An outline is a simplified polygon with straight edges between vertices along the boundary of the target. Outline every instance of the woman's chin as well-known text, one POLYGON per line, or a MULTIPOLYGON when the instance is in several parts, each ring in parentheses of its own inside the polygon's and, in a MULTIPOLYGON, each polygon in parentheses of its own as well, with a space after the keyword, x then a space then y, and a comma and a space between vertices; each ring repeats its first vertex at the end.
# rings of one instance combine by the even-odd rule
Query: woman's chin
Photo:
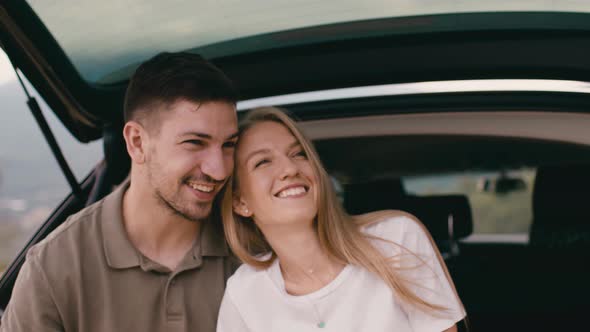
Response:
POLYGON ((316 211, 283 211, 283 213, 278 213, 273 215, 273 221, 262 222, 268 226, 289 226, 296 227, 307 226, 312 225, 317 215, 316 211))

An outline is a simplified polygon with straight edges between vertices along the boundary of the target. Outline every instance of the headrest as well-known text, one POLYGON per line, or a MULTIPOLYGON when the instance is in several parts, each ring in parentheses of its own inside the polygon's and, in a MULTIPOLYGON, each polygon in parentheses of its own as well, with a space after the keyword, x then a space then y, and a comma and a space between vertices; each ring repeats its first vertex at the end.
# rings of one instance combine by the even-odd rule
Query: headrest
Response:
POLYGON ((576 165, 546 166, 538 168, 535 180, 533 195, 533 220, 530 235, 530 245, 555 248, 560 247, 590 246, 590 211, 588 207, 590 202, 590 164, 578 164, 576 165))
POLYGON ((567 165, 561 166, 539 167, 536 175, 533 196, 533 215, 535 223, 545 224, 547 223, 565 225, 565 224, 572 225, 581 223, 585 224, 590 223, 590 209, 588 208, 590 201, 590 165, 567 165))
POLYGON ((412 196, 407 198, 406 210, 416 216, 428 229, 435 241, 450 240, 450 230, 454 239, 461 239, 470 235, 473 231, 472 211, 467 197, 462 195, 447 195, 443 196, 426 196, 422 197, 412 196), (449 216, 452 215, 452 225, 449 225, 449 216))
POLYGON ((353 215, 366 213, 379 210, 400 208, 395 206, 406 194, 400 179, 389 179, 362 183, 351 184, 344 186, 344 206, 347 212, 353 215))

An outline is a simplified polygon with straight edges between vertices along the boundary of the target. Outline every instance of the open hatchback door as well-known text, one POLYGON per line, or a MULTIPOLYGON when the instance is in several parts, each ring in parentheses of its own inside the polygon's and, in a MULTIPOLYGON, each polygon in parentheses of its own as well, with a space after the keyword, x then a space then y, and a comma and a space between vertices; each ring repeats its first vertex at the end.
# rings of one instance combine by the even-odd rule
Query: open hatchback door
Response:
MULTIPOLYGON (((327 168, 344 189, 381 178, 397 179, 407 185, 421 175, 426 182, 441 174, 487 174, 494 171, 506 178, 507 170, 537 169, 558 163, 590 163, 590 2, 584 1, 390 1, 214 1, 210 2, 113 0, 87 2, 16 0, 0 2, 0 44, 19 73, 27 78, 71 134, 82 143, 103 138, 103 159, 81 183, 74 179, 33 98, 28 103, 73 190, 32 237, 0 278, 0 313, 10 300, 11 291, 27 249, 48 235, 71 214, 104 197, 127 176, 130 165, 121 134, 123 98, 128 79, 141 62, 164 50, 198 52, 218 66, 235 82, 241 94, 240 113, 261 105, 284 106, 297 116, 316 145, 327 168)), ((532 249, 528 238, 518 243, 469 237, 441 243, 441 251, 447 252, 448 264, 475 331, 557 328, 585 322, 581 313, 590 309, 586 301, 590 291, 584 270, 569 273, 564 266, 559 280, 538 287, 534 280, 555 262, 564 251, 532 249), (537 299, 543 291, 552 299, 543 305, 537 299), (531 269, 518 268, 531 261, 540 263, 531 269)), ((590 246, 582 247, 570 257, 590 257, 590 246)), ((470 197, 476 234, 480 212, 470 197)), ((583 238, 590 227, 589 220, 573 232, 583 238)), ((496 181, 516 191, 522 182, 496 181)), ((589 187, 575 193, 590 198, 589 187)), ((527 219, 530 225, 536 210, 527 219)), ((510 224, 512 215, 503 216, 510 224)))

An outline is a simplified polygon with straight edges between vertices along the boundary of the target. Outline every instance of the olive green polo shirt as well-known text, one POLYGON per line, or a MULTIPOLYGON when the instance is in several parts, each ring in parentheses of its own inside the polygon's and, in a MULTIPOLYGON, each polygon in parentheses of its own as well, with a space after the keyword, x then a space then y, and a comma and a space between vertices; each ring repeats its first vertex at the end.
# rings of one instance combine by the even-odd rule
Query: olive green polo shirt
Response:
POLYGON ((143 331, 215 331, 217 317, 226 281, 237 267, 236 260, 229 255, 219 220, 203 223, 200 238, 186 255, 177 269, 172 271, 142 255, 132 244, 127 236, 122 219, 122 196, 130 184, 126 183, 104 199, 72 216, 45 239, 31 248, 16 281, 11 299, 2 317, 0 331, 18 332, 23 331, 143 331))

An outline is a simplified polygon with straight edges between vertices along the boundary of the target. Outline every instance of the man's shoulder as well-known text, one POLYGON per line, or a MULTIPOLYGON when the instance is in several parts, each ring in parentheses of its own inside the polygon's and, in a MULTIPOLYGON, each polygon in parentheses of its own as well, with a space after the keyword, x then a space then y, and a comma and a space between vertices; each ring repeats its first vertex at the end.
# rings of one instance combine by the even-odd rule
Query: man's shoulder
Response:
POLYGON ((103 200, 101 200, 71 215, 60 225, 54 230, 44 239, 30 248, 26 257, 43 255, 47 252, 60 251, 60 255, 66 254, 63 249, 66 246, 81 246, 85 244, 84 238, 92 234, 97 235, 95 232, 100 223, 99 223, 103 200))

